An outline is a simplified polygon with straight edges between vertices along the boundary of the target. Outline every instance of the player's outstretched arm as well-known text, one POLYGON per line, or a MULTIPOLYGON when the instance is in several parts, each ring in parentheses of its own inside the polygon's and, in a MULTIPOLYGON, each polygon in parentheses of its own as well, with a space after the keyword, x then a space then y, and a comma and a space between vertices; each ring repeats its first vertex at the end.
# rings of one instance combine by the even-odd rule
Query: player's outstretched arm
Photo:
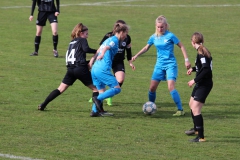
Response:
POLYGON ((132 61, 135 61, 137 57, 144 53, 148 51, 151 46, 148 44, 140 50, 136 55, 132 57, 132 61))

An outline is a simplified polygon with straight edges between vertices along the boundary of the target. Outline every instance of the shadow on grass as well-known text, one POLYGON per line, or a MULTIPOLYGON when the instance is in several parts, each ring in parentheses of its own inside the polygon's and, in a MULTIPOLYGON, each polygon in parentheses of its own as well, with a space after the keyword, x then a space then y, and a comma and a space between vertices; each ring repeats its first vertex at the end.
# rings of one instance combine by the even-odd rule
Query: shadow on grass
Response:
POLYGON ((235 143, 239 144, 240 142, 240 137, 238 136, 232 137, 234 136, 222 136, 224 137, 220 137, 216 140, 211 140, 211 142, 217 142, 220 143, 218 142, 229 143, 235 143))
MULTIPOLYGON (((236 109, 231 110, 226 108, 227 104, 208 103, 208 104, 203 107, 202 112, 204 118, 211 119, 228 118, 235 119, 239 117, 239 112, 236 112, 236 109), (216 108, 216 106, 219 106, 219 108, 216 108), (210 108, 213 107, 212 109, 210 108)), ((117 111, 120 113, 124 115, 125 113, 126 117, 130 115, 131 117, 136 116, 143 116, 141 110, 140 110, 143 104, 141 103, 131 103, 119 102, 121 103, 117 103, 112 106, 117 108, 119 107, 123 108, 122 111, 117 111), (136 108, 139 112, 131 111, 125 111, 125 107, 123 106, 130 106, 132 110, 132 108, 136 108)), ((151 118, 177 118, 172 116, 176 111, 177 109, 174 103, 156 103, 158 110, 154 115, 151 115, 151 118)), ((183 103, 185 114, 184 118, 185 117, 189 118, 191 115, 190 108, 188 107, 188 103, 183 103)), ((231 104, 231 108, 233 106, 239 106, 239 104, 231 104)), ((144 116, 148 116, 150 115, 146 115, 144 116)))

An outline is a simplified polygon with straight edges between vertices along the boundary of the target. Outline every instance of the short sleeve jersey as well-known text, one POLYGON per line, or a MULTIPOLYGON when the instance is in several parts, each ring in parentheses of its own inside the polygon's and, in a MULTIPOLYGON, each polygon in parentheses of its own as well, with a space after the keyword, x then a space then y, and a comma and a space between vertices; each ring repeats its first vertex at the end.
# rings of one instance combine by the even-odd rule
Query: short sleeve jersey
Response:
MULTIPOLYGON (((125 58, 125 51, 127 48, 127 47, 131 42, 131 38, 128 34, 127 36, 124 40, 120 41, 119 40, 119 45, 118 52, 115 56, 113 60, 115 62, 122 62, 125 58)), ((100 45, 108 38, 112 36, 113 34, 113 32, 108 32, 103 38, 100 43, 100 45)), ((127 51, 127 60, 131 60, 132 57, 131 52, 129 54, 127 51)))
POLYGON ((74 38, 69 44, 69 46, 66 55, 66 65, 73 64, 83 65, 87 65, 89 63, 86 60, 86 53, 96 53, 96 51, 95 49, 91 49, 89 46, 86 38, 74 38))
POLYGON ((176 57, 175 59, 174 52, 174 44, 178 44, 180 42, 178 38, 172 33, 168 31, 166 31, 163 35, 159 36, 157 36, 154 34, 151 36, 150 37, 147 43, 147 44, 151 45, 150 46, 154 44, 155 48, 156 46, 157 54, 157 61, 155 67, 164 67, 173 66, 177 66, 176 57))
POLYGON ((100 47, 100 52, 97 54, 100 55, 102 51, 102 50, 104 47, 109 46, 110 48, 110 49, 106 51, 104 57, 100 60, 96 60, 96 61, 93 66, 94 67, 105 69, 107 69, 111 70, 112 64, 113 59, 115 55, 116 55, 118 51, 118 47, 119 41, 117 37, 115 36, 113 36, 109 38, 104 41, 100 47))

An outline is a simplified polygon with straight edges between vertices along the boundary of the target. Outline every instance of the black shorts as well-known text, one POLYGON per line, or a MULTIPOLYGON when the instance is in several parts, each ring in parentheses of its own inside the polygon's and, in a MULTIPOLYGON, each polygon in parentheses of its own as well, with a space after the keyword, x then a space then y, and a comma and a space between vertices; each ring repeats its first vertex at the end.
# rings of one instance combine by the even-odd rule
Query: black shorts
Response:
POLYGON ((115 75, 116 72, 121 71, 125 73, 125 70, 124 61, 120 62, 114 62, 113 60, 112 69, 115 75))
POLYGON ((203 103, 205 103, 205 101, 213 86, 213 83, 208 83, 207 85, 197 84, 194 86, 191 96, 195 99, 193 100, 203 103))
POLYGON ((73 84, 77 79, 79 80, 86 86, 93 84, 93 83, 92 79, 91 74, 87 66, 80 66, 76 67, 69 67, 67 68, 67 72, 65 76, 62 81, 65 84, 69 85, 69 86, 73 84))
POLYGON ((42 26, 46 26, 46 23, 47 19, 48 19, 50 23, 58 23, 57 18, 55 15, 55 12, 49 12, 39 11, 38 16, 36 23, 36 25, 42 26))

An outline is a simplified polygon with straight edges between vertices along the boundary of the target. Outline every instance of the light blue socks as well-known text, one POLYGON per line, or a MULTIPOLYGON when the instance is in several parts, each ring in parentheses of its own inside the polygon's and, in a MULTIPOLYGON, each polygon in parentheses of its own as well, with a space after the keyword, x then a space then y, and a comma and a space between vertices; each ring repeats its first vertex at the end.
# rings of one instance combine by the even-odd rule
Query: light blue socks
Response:
POLYGON ((156 92, 153 92, 149 91, 148 94, 149 101, 156 103, 155 102, 156 96, 156 92))
POLYGON ((102 101, 107 98, 112 97, 115 95, 120 93, 121 92, 121 88, 111 88, 102 93, 99 93, 99 97, 98 95, 97 99, 102 101))
POLYGON ((178 110, 182 110, 181 111, 183 110, 182 105, 181 99, 179 94, 177 90, 176 91, 175 89, 170 92, 170 93, 173 100, 177 106, 178 110))

